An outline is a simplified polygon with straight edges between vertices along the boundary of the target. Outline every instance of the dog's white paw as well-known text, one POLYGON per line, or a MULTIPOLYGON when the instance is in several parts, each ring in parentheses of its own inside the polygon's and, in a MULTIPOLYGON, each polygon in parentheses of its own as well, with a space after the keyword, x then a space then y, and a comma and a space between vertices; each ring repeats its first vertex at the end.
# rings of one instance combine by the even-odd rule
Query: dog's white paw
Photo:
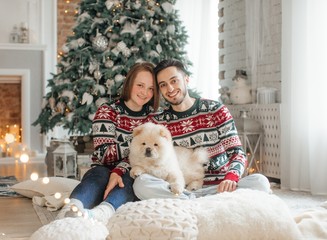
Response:
POLYGON ((138 167, 133 167, 130 171, 130 176, 135 179, 135 178, 139 176, 145 172, 142 168, 138 167))
POLYGON ((203 183, 203 181, 201 180, 196 180, 191 182, 187 185, 186 189, 190 191, 194 191, 200 189, 202 187, 203 183))
POLYGON ((184 186, 178 183, 171 183, 170 185, 170 189, 174 194, 179 195, 184 191, 184 186))

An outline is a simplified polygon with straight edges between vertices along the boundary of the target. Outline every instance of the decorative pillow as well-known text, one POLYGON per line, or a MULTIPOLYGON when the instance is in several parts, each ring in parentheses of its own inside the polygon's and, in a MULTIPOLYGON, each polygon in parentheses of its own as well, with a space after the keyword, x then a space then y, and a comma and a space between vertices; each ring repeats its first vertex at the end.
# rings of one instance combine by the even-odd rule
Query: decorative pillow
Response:
POLYGON ((200 198, 193 200, 159 199, 146 200, 138 202, 128 203, 120 207, 109 221, 108 226, 109 235, 107 240, 123 240, 170 239, 225 240, 236 240, 249 239, 253 240, 292 239, 301 239, 300 233, 293 219, 287 206, 281 199, 274 195, 254 190, 246 189, 240 189, 234 192, 228 192, 200 198))
POLYGON ((71 192, 80 182, 77 180, 68 178, 58 177, 49 177, 49 182, 44 184, 43 179, 45 178, 40 178, 36 181, 28 180, 16 184, 12 186, 11 185, 11 189, 20 194, 24 196, 29 198, 33 198, 33 196, 39 196, 41 197, 50 195, 54 194, 58 192, 60 193, 71 192))
POLYGON ((93 240, 104 240, 108 234, 108 231, 105 225, 102 223, 92 219, 78 218, 65 218, 58 220, 56 220, 48 224, 43 226, 36 231, 32 235, 29 239, 32 240, 93 240))
POLYGON ((299 231, 287 205, 280 198, 275 195, 259 191, 247 189, 240 189, 234 192, 227 192, 197 199, 195 200, 201 205, 196 211, 199 231, 198 239, 202 240, 217 239, 222 240, 226 239, 230 240, 249 239, 253 240, 292 239, 302 239, 299 231))
POLYGON ((150 199, 150 200, 128 203, 118 208, 115 214, 110 219, 108 225, 109 237, 108 235, 107 240, 131 240, 135 239, 150 240, 157 239, 155 240, 178 239, 189 239, 187 240, 197 239, 198 231, 196 217, 192 210, 198 204, 193 201, 187 201, 175 199, 150 199))

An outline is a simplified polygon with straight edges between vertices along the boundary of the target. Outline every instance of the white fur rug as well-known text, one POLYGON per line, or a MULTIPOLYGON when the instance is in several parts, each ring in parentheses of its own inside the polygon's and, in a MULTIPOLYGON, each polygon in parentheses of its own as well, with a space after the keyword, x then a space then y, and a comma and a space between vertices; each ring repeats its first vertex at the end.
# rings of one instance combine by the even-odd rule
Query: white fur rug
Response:
POLYGON ((274 187, 273 185, 272 189, 273 193, 282 199, 290 209, 292 215, 295 216, 309 209, 322 207, 320 205, 327 201, 327 196, 314 196, 307 192, 296 191, 284 190, 279 188, 279 186, 274 187))

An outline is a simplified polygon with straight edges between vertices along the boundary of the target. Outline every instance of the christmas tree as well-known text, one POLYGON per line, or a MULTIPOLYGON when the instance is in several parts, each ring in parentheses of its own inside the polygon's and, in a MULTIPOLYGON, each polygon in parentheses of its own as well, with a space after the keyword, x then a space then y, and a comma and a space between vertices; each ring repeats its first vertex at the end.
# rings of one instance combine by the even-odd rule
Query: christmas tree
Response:
POLYGON ((58 74, 53 74, 53 78, 48 81, 49 92, 44 97, 44 101, 41 112, 33 125, 40 125, 40 133, 45 133, 57 126, 61 126, 72 134, 77 135, 86 135, 91 133, 92 120, 97 109, 101 104, 119 98, 121 88, 126 75, 133 64, 140 61, 147 61, 156 64, 167 58, 174 58, 184 62, 187 66, 191 64, 187 59, 184 47, 187 43, 187 36, 186 31, 179 18, 178 12, 174 7, 176 0, 82 0, 79 7, 73 36, 69 36, 62 50, 63 54, 58 64, 58 74))

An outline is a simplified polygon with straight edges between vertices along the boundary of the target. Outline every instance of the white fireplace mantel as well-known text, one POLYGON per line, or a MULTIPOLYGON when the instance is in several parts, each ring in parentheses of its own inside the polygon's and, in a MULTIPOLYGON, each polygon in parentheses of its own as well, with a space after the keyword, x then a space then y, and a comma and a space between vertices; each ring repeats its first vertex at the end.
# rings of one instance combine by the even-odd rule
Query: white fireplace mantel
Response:
POLYGON ((30 44, 12 43, 0 43, 0 49, 5 50, 43 50, 43 51, 47 49, 47 47, 46 45, 36 44, 30 44))

